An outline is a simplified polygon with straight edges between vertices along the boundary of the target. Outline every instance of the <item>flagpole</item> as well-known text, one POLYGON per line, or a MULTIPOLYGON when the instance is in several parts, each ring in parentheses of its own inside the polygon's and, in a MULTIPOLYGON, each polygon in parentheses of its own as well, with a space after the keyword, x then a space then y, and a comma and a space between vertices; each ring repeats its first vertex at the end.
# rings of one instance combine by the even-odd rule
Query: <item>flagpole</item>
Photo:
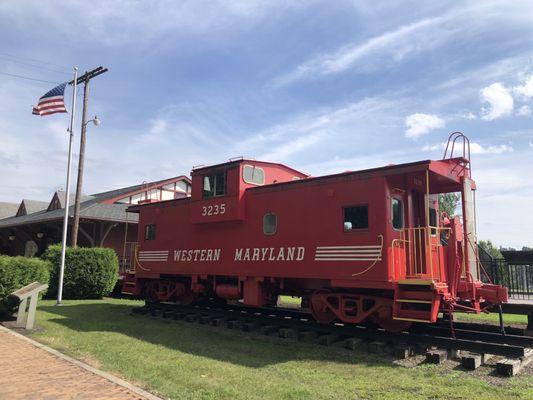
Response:
POLYGON ((74 76, 73 84, 72 105, 68 133, 69 131, 69 143, 68 162, 66 182, 65 204, 64 205, 65 210, 64 215, 62 237, 61 260, 60 265, 57 299, 57 305, 60 305, 62 300, 63 284, 65 263, 67 240, 69 209, 70 184, 72 153, 73 129, 74 119, 75 117, 77 82, 78 67, 75 67, 73 72, 74 76))

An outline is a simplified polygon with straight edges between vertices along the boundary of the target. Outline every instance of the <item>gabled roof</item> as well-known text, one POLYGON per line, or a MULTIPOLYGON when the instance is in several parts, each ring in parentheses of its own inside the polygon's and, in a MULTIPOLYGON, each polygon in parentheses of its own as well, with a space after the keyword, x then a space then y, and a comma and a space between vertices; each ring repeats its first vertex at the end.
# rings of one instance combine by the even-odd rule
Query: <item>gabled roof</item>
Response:
POLYGON ((118 200, 125 197, 134 195, 160 186, 179 181, 186 181, 190 186, 191 182, 191 179, 184 175, 180 175, 175 177, 157 181, 151 182, 145 182, 141 184, 122 188, 104 192, 93 194, 95 198, 106 203, 113 203, 118 200))
MULTIPOLYGON (((90 196, 84 195, 81 196, 80 210, 80 218, 84 219, 103 220, 118 222, 129 222, 136 223, 139 215, 125 212, 129 205, 115 203, 116 200, 143 192, 170 183, 181 181, 186 181, 190 186, 191 182, 184 174, 176 177, 127 187, 123 188, 95 194, 90 196)), ((25 205, 27 213, 19 216, 15 216, 19 205, 14 204, 14 212, 6 214, 3 220, 0 217, 0 228, 4 228, 28 224, 41 223, 62 219, 64 215, 64 207, 66 195, 66 191, 56 191, 49 203, 43 202, 38 202, 32 203, 30 207, 37 207, 37 203, 44 204, 44 208, 32 213, 28 210, 28 200, 22 200, 25 205)), ((71 194, 69 198, 69 216, 73 218, 75 195, 71 194)), ((12 204, 10 203, 0 203, 0 209, 2 204, 12 204)))
POLYGON ((16 215, 19 206, 17 203, 1 202, 0 203, 0 219, 1 219, 9 217, 16 215))
MULTIPOLYGON (((66 192, 61 190, 57 190, 54 194, 47 208, 50 211, 55 209, 64 208, 66 200, 66 192)), ((89 200, 93 198, 93 196, 87 195, 82 194, 80 200, 82 202, 89 200)), ((75 194, 71 193, 69 197, 69 205, 73 205, 75 201, 75 194)))
POLYGON ((30 214, 46 209, 48 207, 49 203, 41 201, 34 200, 28 199, 23 199, 21 202, 17 212, 16 215, 19 216, 30 214))
MULTIPOLYGON (((85 201, 80 204, 80 219, 104 220, 112 222, 129 222, 136 223, 138 220, 138 215, 125 212, 128 205, 124 204, 104 204, 100 203, 95 199, 91 199, 85 201)), ((64 217, 64 209, 55 209, 50 211, 45 210, 39 211, 35 213, 17 217, 4 218, 0 220, 0 228, 5 228, 29 224, 42 223, 53 221, 60 220, 64 217)), ((74 213, 74 205, 69 206, 69 217, 73 217, 74 213)))

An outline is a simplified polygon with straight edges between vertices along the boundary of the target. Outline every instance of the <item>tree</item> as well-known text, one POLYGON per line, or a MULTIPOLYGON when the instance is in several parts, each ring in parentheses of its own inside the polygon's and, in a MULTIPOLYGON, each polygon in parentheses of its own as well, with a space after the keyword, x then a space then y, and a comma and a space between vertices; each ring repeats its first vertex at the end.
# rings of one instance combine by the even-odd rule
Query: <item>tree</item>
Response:
POLYGON ((456 210, 459 204, 460 196, 458 193, 446 193, 439 195, 439 210, 446 212, 450 216, 455 215, 456 210))
POLYGON ((480 240, 478 243, 479 247, 480 247, 487 252, 490 256, 494 258, 499 259, 503 258, 503 256, 499 249, 489 240, 480 240))

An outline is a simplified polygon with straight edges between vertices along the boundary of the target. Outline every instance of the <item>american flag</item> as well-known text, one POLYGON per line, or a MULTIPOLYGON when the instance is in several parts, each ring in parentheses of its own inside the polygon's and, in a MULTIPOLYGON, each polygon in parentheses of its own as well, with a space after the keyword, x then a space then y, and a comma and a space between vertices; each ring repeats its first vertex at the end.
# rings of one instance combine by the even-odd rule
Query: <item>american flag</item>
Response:
POLYGON ((64 100, 64 93, 67 82, 65 82, 54 88, 41 97, 39 100, 37 107, 33 107, 33 114, 36 115, 44 116, 56 113, 66 113, 67 111, 65 107, 64 100))

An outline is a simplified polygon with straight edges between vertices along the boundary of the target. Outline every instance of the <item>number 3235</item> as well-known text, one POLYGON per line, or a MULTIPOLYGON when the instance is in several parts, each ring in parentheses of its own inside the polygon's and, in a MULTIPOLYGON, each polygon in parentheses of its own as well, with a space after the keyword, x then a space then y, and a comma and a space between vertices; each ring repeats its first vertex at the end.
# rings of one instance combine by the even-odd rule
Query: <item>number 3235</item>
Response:
POLYGON ((220 215, 225 214, 226 210, 226 206, 223 202, 223 204, 217 204, 213 205, 205 206, 202 207, 202 216, 220 215))

